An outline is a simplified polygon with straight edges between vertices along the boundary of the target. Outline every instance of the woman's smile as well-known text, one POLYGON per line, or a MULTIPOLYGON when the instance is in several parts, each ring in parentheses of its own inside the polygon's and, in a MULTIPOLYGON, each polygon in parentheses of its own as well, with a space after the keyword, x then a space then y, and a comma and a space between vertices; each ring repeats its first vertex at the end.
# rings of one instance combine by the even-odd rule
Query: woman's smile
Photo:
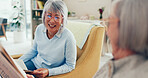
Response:
POLYGON ((54 25, 48 24, 49 27, 52 28, 56 27, 56 25, 54 25))

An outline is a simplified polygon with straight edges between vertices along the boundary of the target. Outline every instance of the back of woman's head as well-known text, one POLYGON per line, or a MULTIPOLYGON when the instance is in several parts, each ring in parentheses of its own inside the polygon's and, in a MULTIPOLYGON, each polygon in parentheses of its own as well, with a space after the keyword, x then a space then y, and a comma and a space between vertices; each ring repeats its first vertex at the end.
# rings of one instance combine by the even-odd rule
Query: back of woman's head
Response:
POLYGON ((119 41, 118 43, 120 48, 127 49, 131 50, 137 53, 139 53, 143 55, 148 56, 148 4, 147 6, 148 0, 119 0, 114 4, 116 5, 114 14, 119 18, 120 22, 119 23, 119 41))

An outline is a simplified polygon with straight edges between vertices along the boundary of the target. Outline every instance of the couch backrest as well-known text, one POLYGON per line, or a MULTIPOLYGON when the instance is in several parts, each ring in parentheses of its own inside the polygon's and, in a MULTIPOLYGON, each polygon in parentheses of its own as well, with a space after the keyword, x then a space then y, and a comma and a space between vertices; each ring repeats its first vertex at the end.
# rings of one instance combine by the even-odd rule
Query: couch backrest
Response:
MULTIPOLYGON (((86 42, 84 44, 83 48, 81 49, 77 46, 77 59, 80 58, 80 57, 83 54, 83 52, 85 52, 85 50, 89 50, 91 47, 95 47, 95 45, 91 45, 90 43, 92 42, 98 42, 96 41, 98 39, 98 36, 96 35, 98 31, 103 30, 101 33, 100 33, 101 35, 104 33, 104 27, 95 26, 90 30, 90 32, 86 40, 86 42), (95 40, 94 38, 96 38, 95 40)), ((70 22, 70 23, 76 23, 77 27, 79 23, 80 25, 85 25, 88 26, 88 25, 93 25, 89 23, 84 23, 83 21, 82 23, 78 22, 75 21, 75 22, 70 22)), ((71 24, 68 24, 68 25, 71 25, 71 24)), ((81 31, 79 31, 80 33, 81 31)), ((101 44, 103 44, 101 43, 101 44)), ((85 26, 84 26, 85 27, 85 26)), ((71 30, 71 29, 70 29, 71 30)), ((73 30, 72 31, 73 31, 73 30)), ((75 35, 74 35, 75 36, 75 35)))
POLYGON ((77 51, 78 55, 77 53, 77 59, 79 59, 83 53, 83 52, 87 52, 91 50, 89 49, 95 49, 99 52, 101 52, 102 48, 100 47, 104 45, 103 44, 102 40, 104 40, 104 38, 105 28, 103 27, 98 27, 96 26, 92 28, 88 37, 82 49, 79 49, 77 46, 77 51))
POLYGON ((87 38, 90 31, 90 30, 94 25, 90 23, 81 22, 77 21, 68 21, 67 26, 66 27, 72 32, 75 37, 76 41, 76 44, 81 50, 87 38))

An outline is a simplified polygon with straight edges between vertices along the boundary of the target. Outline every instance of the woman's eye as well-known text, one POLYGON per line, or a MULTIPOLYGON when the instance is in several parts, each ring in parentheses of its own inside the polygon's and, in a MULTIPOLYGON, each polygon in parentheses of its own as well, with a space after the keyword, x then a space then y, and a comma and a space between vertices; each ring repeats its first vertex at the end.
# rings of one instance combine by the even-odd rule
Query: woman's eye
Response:
POLYGON ((46 15, 50 18, 52 17, 50 15, 46 15))
POLYGON ((59 17, 55 17, 55 19, 59 19, 59 17))

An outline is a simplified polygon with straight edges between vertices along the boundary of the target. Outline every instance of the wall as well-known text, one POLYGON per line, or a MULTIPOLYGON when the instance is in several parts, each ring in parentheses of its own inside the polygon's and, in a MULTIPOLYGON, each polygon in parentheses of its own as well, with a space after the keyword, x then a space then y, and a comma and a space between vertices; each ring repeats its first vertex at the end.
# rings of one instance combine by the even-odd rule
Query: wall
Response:
POLYGON ((1 0, 0 3, 0 17, 5 18, 7 18, 7 20, 10 16, 12 12, 11 5, 11 1, 9 0, 1 0))
POLYGON ((103 18, 107 18, 109 14, 110 10, 111 2, 111 0, 63 0, 67 5, 69 11, 72 12, 76 12, 76 16, 80 18, 81 16, 88 15, 94 15, 97 20, 99 17, 99 12, 97 10, 101 7, 105 6, 105 10, 103 14, 103 18))

